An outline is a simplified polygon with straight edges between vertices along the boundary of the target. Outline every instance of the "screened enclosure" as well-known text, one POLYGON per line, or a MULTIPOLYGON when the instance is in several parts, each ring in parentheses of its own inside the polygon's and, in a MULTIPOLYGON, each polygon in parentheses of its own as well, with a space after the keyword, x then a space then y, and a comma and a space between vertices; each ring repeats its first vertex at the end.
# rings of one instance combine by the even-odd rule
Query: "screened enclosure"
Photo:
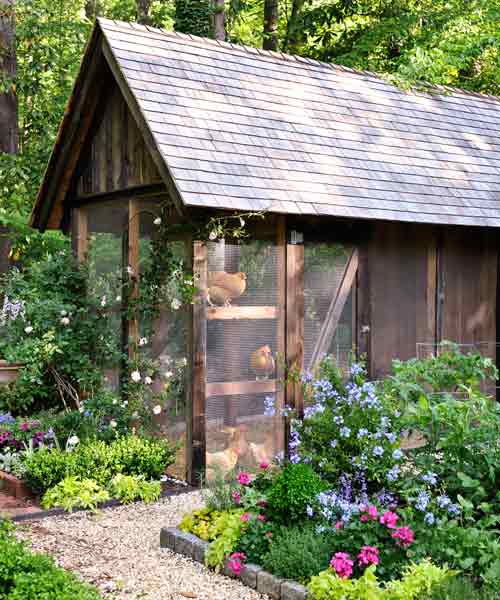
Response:
POLYGON ((109 202, 90 203, 75 210, 79 235, 75 236, 77 251, 88 259, 90 289, 102 299, 113 325, 114 342, 123 360, 103 366, 109 388, 126 393, 130 361, 139 356, 156 364, 155 375, 144 395, 144 402, 161 407, 152 417, 149 429, 152 434, 165 437, 178 444, 177 463, 169 470, 173 475, 197 482, 202 474, 212 478, 217 469, 225 471, 268 463, 284 453, 286 430, 282 409, 286 404, 302 412, 301 386, 286 380, 286 373, 305 369, 314 371, 323 357, 331 354, 342 368, 347 367, 355 339, 357 251, 353 244, 311 241, 296 243, 280 219, 271 219, 267 227, 257 228, 242 241, 193 242, 186 233, 168 239, 169 253, 195 275, 198 290, 193 305, 175 309, 165 300, 155 313, 133 309, 135 299, 148 293, 144 279, 152 265, 152 249, 158 234, 157 219, 160 213, 162 196, 147 198, 124 198, 109 202))

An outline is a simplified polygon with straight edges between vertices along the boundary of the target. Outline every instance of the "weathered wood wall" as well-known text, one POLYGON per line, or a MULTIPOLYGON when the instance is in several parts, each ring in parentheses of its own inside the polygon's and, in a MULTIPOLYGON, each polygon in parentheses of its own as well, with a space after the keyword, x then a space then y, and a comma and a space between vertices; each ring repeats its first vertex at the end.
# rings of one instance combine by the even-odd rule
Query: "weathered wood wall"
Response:
POLYGON ((161 178, 151 157, 145 146, 142 136, 117 86, 114 84, 102 115, 97 115, 92 138, 83 154, 79 168, 80 175, 77 182, 76 191, 78 196, 116 191, 139 185, 144 185, 161 182, 161 178))
POLYGON ((430 226, 396 223, 373 223, 371 235, 361 247, 360 269, 358 275, 359 310, 358 315, 358 343, 360 351, 367 352, 371 377, 380 378, 389 372, 393 358, 406 359, 417 356, 417 343, 430 345, 421 349, 422 353, 432 351, 432 344, 447 340, 463 344, 476 344, 488 341, 480 349, 486 355, 496 358, 498 242, 493 231, 475 228, 435 228, 430 226))

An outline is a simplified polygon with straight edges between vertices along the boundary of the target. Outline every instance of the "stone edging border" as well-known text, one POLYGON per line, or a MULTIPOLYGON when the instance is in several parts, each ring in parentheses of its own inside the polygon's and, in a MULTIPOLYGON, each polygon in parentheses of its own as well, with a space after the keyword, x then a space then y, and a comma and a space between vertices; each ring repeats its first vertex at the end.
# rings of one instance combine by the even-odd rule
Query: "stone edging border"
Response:
MULTIPOLYGON (((245 585, 265 595, 274 600, 305 600, 309 597, 307 588, 294 581, 281 579, 266 571, 257 565, 245 564, 239 576, 234 575, 225 565, 223 572, 227 576, 239 579, 245 585)), ((162 528, 160 534, 160 547, 168 549, 204 564, 204 559, 209 543, 190 533, 184 532, 176 528, 162 528)))

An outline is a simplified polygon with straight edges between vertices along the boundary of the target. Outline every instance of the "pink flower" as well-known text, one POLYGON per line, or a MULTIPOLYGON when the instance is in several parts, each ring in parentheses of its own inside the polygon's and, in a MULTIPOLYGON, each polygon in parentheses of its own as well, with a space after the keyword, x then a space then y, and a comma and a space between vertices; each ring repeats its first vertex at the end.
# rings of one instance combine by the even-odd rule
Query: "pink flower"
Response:
POLYGON ((235 491, 234 490, 231 494, 235 504, 239 505, 241 501, 241 496, 239 492, 235 491))
POLYGON ((237 576, 239 576, 241 572, 243 567, 243 562, 247 559, 244 553, 236 552, 231 555, 227 564, 228 569, 237 576))
POLYGON ((380 518, 380 523, 387 526, 387 528, 392 529, 396 528, 396 523, 398 519, 399 518, 397 514, 391 511, 386 511, 380 518))
POLYGON ((250 515, 249 513, 245 513, 241 515, 240 520, 244 522, 248 522, 250 519, 250 515))
POLYGON ((239 473, 238 478, 238 483, 242 485, 247 485, 251 482, 250 475, 246 472, 243 471, 239 473))
POLYGON ((269 463, 264 461, 260 463, 259 468, 263 470, 267 470, 269 467, 269 463))
POLYGON ((268 503, 266 500, 261 500, 256 503, 259 507, 263 508, 267 507, 268 503))
POLYGON ((26 422, 24 422, 20 424, 19 429, 22 431, 26 431, 30 429, 30 424, 26 422))
POLYGON ((392 538, 396 539, 396 544, 399 546, 406 547, 413 543, 414 539, 414 533, 410 527, 404 526, 406 527, 400 527, 395 530, 392 534, 392 538))
POLYGON ((372 564, 377 565, 379 562, 379 552, 376 547, 368 546, 363 546, 360 553, 358 555, 358 562, 360 566, 367 566, 372 564))
POLYGON ((335 525, 335 529, 337 529, 337 530, 342 528, 343 527, 343 523, 341 521, 337 521, 335 525))
POLYGON ((259 514, 257 518, 260 521, 264 522, 266 519, 264 515, 260 514, 259 514))
POLYGON ((330 565, 335 571, 340 578, 349 578, 353 571, 354 561, 350 559, 349 554, 344 552, 338 552, 331 558, 330 565))
POLYGON ((376 507, 372 505, 370 506, 364 506, 361 511, 365 513, 360 518, 361 522, 366 522, 370 519, 372 520, 376 520, 378 515, 378 512, 376 507))

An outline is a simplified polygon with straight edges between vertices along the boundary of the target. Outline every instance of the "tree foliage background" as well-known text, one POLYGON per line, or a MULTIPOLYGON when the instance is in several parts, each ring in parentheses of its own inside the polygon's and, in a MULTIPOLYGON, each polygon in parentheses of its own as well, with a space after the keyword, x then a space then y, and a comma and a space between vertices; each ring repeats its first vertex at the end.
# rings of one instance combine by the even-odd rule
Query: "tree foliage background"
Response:
MULTIPOLYGON (((279 0, 278 43, 281 50, 362 69, 377 71, 403 85, 410 85, 422 80, 432 83, 462 87, 469 90, 500 94, 500 0, 279 0)), ((15 83, 19 105, 19 155, 0 155, 0 223, 15 228, 23 244, 36 235, 24 227, 42 177, 87 39, 95 16, 145 22, 166 28, 197 34, 210 34, 211 16, 214 10, 211 0, 16 0, 17 49, 18 71, 15 83)), ((263 19, 265 0, 225 0, 227 37, 230 41, 261 47, 263 40, 263 19)), ((47 252, 51 246, 50 237, 43 242, 46 247, 47 252)))

